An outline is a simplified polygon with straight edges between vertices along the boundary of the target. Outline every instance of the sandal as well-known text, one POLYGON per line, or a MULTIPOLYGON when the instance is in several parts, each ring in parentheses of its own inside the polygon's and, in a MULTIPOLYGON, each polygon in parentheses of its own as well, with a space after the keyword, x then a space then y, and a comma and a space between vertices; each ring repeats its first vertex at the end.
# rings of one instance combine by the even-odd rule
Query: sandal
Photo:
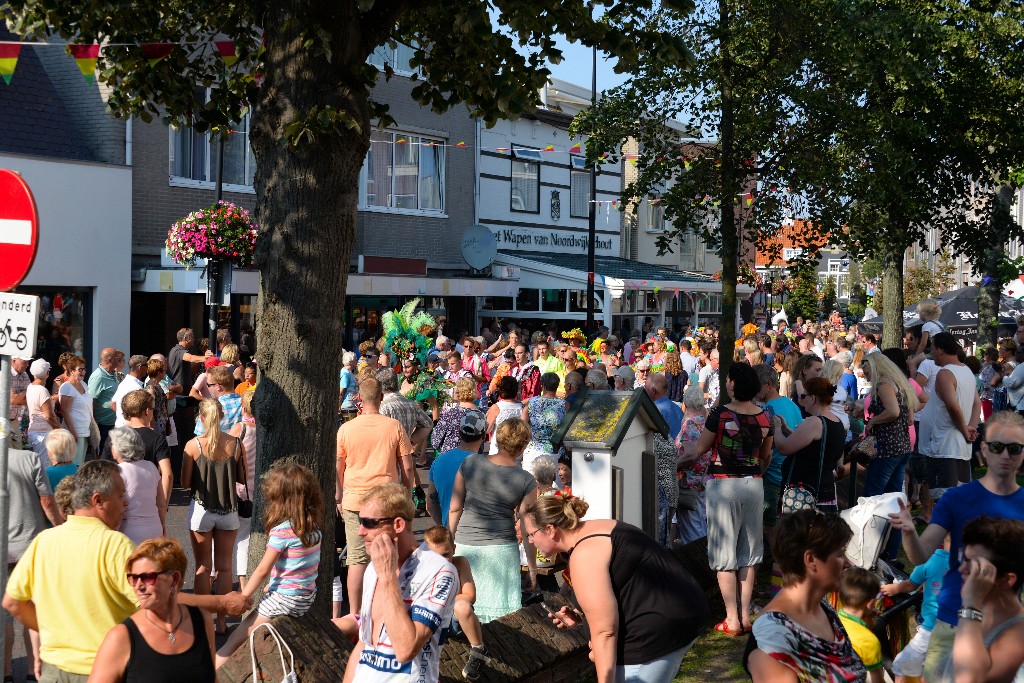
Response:
POLYGON ((740 637, 746 633, 742 627, 737 631, 733 631, 728 628, 727 620, 724 620, 714 626, 714 630, 725 634, 731 637, 740 637))

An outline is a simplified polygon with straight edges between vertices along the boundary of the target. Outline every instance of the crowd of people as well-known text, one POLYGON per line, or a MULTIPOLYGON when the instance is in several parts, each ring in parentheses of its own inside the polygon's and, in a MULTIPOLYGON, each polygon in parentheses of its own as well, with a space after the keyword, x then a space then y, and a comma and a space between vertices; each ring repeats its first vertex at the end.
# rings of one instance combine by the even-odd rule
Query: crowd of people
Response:
MULTIPOLYGON (((560 588, 547 568, 558 564, 576 599, 548 615, 560 629, 587 623, 598 680, 670 681, 710 615, 707 597, 669 551, 704 537, 726 611, 715 631, 749 638, 745 665, 754 681, 880 680, 881 656, 870 630, 873 598, 923 588, 925 605, 917 634, 893 665, 895 674, 932 681, 1012 680, 1024 656, 1024 619, 1018 595, 1024 576, 1024 498, 1016 479, 1024 458, 1024 422, 1013 403, 1024 382, 1013 364, 1018 340, 1006 339, 980 364, 937 324, 909 332, 902 348, 879 349, 876 338, 836 321, 745 325, 726 373, 721 376, 717 330, 701 328, 566 331, 488 325, 478 336, 445 333, 443 322, 403 309, 404 320, 340 358, 336 448, 334 622, 356 644, 344 679, 361 681, 396 672, 436 681, 440 646, 449 633, 463 633, 471 648, 462 675, 475 681, 490 661, 482 625, 516 611, 539 589, 560 588), (658 522, 654 538, 621 521, 584 519, 588 504, 572 492, 572 454, 552 437, 570 409, 592 392, 644 390, 669 428, 654 438, 658 522), (839 516, 838 481, 859 472, 864 496, 907 492, 881 558, 898 567, 900 548, 916 567, 906 583, 881 585, 873 573, 849 569, 844 555, 853 531, 839 516), (753 592, 758 571, 779 575, 779 591, 757 614, 753 592), (419 515, 436 524, 419 544, 411 527, 419 515), (972 482, 972 457, 988 468, 972 482), (840 596, 838 611, 821 599, 834 591, 840 596)), ((210 681, 253 629, 279 615, 302 617, 315 601, 323 519, 331 510, 310 470, 291 463, 256 472, 256 420, 251 405, 260 378, 249 354, 220 329, 216 349, 201 351, 191 330, 182 329, 168 355, 130 356, 105 348, 88 380, 83 357, 65 353, 55 378, 46 359, 16 358, 12 365, 10 578, 2 605, 25 626, 32 673, 42 681, 210 681), (188 489, 194 593, 182 592, 188 571, 182 547, 167 535, 167 509, 175 486, 188 489), (248 564, 252 498, 262 491, 269 540, 258 566, 248 564), (259 603, 217 650, 214 640, 255 603, 259 603), (65 616, 68 589, 83 599, 65 616)), ((931 324, 938 312, 926 301, 922 317, 931 324)))

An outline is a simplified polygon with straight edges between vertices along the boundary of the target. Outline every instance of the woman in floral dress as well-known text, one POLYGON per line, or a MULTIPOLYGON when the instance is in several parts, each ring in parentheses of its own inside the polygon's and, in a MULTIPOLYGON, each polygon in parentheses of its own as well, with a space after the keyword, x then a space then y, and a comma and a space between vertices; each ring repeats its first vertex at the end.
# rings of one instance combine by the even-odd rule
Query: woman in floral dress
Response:
POLYGON ((449 404, 441 413, 440 417, 431 435, 431 444, 438 455, 445 452, 458 448, 461 442, 460 431, 460 424, 463 416, 471 410, 479 410, 474 402, 477 394, 477 388, 475 380, 469 377, 465 377, 455 382, 454 393, 454 402, 449 404))
POLYGON ((558 455, 554 450, 550 440, 552 434, 566 414, 566 401, 557 397, 556 392, 561 378, 555 373, 545 373, 540 377, 541 395, 529 399, 522 411, 522 418, 532 429, 532 438, 523 455, 522 467, 531 472, 533 461, 540 456, 548 455, 557 460, 558 455))
MULTIPOLYGON (((682 543, 688 543, 707 536, 707 523, 704 490, 713 453, 710 449, 695 459, 679 465, 679 492, 676 511, 676 524, 671 533, 671 538, 679 538, 682 543)), ((707 409, 700 385, 694 384, 687 389, 683 397, 683 420, 681 432, 676 440, 677 448, 681 450, 684 442, 698 441, 707 418, 707 409)))

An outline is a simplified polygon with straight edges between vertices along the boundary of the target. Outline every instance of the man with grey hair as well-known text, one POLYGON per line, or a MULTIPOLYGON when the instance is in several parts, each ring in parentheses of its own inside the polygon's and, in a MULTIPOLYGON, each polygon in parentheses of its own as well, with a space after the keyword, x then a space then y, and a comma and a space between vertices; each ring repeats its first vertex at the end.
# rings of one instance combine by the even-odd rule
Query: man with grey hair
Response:
MULTIPOLYGON (((3 598, 3 606, 28 629, 41 630, 39 681, 85 683, 92 668, 95 655, 107 632, 133 614, 138 607, 137 595, 124 574, 127 561, 134 549, 130 540, 118 530, 126 506, 124 482, 117 465, 108 461, 99 460, 86 463, 75 476, 72 498, 74 513, 65 524, 43 531, 31 542, 12 573, 3 598)), ((237 615, 247 609, 249 601, 237 592, 222 596, 179 595, 180 603, 237 615)))
POLYGON ((592 369, 587 372, 584 383, 586 387, 592 391, 607 391, 609 388, 607 377, 604 373, 597 369, 592 369))
POLYGON ((115 413, 115 428, 125 426, 128 422, 121 409, 121 401, 130 391, 145 390, 145 384, 148 374, 148 358, 143 355, 132 355, 128 361, 128 372, 119 385, 111 401, 111 406, 115 413))
POLYGON ((853 355, 849 350, 840 350, 833 358, 843 366, 843 374, 840 378, 838 385, 846 389, 848 397, 850 397, 855 401, 858 397, 858 389, 857 378, 852 369, 853 355))

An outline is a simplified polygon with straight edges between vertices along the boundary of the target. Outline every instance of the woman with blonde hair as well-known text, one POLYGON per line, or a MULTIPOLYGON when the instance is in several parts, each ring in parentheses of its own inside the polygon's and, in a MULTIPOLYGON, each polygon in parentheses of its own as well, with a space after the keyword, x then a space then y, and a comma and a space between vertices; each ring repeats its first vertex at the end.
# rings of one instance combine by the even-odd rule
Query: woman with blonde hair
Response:
POLYGON ((753 367, 764 363, 764 354, 755 336, 749 336, 743 339, 742 344, 744 354, 746 362, 753 367))
POLYGON ((220 353, 220 359, 222 363, 228 366, 237 382, 242 382, 244 379, 244 371, 239 361, 240 357, 238 346, 232 343, 224 346, 220 353))
POLYGON ((522 605, 519 546, 516 530, 518 512, 520 533, 529 568, 529 591, 534 590, 537 584, 536 553, 531 537, 525 529, 524 512, 537 498, 537 483, 533 476, 521 468, 519 461, 531 439, 531 430, 527 423, 517 417, 509 417, 497 427, 495 437, 498 452, 488 455, 468 457, 462 462, 454 482, 449 508, 448 525, 457 545, 457 555, 467 557, 472 565, 478 596, 475 608, 482 624, 520 609, 522 605))
MULTIPOLYGON (((211 594, 211 570, 215 568, 217 573, 216 594, 226 594, 231 586, 232 576, 232 551, 239 526, 237 484, 246 482, 247 470, 245 451, 240 439, 223 433, 220 426, 224 413, 220 402, 214 399, 205 399, 200 404, 199 411, 204 433, 192 439, 185 445, 181 477, 182 487, 191 489, 191 499, 189 514, 193 554, 196 560, 195 593, 200 594, 211 594)), ((218 615, 218 634, 226 633, 226 624, 222 615, 218 615)))
POLYGON ((448 403, 442 412, 431 434, 431 444, 438 455, 460 447, 461 442, 460 426, 463 416, 470 411, 479 409, 475 403, 477 396, 477 385, 474 379, 470 377, 464 377, 457 380, 454 387, 453 396, 455 403, 448 403))
POLYGON ((671 350, 666 353, 665 358, 664 374, 667 381, 669 399, 677 403, 682 403, 689 377, 683 369, 680 356, 679 351, 675 350, 671 350))

